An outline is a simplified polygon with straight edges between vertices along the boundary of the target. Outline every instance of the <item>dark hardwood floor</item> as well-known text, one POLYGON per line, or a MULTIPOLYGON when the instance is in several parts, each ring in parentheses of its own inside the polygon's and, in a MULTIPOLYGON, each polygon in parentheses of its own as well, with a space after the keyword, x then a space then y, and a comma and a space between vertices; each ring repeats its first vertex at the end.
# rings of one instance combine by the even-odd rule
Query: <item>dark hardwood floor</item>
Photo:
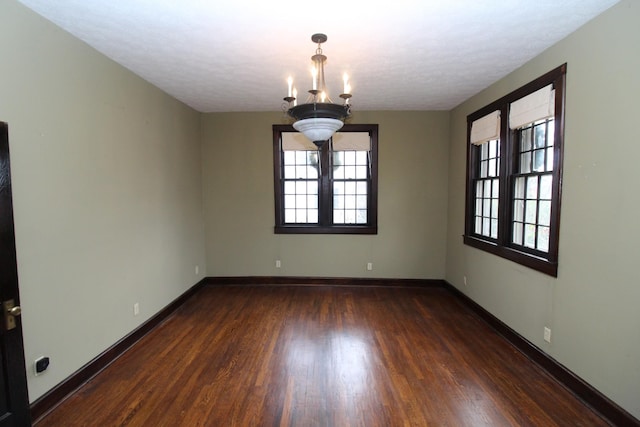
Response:
POLYGON ((202 288, 171 317, 35 425, 40 426, 470 426, 600 426, 609 425, 503 339, 444 288, 422 288, 289 286, 223 286, 202 288))

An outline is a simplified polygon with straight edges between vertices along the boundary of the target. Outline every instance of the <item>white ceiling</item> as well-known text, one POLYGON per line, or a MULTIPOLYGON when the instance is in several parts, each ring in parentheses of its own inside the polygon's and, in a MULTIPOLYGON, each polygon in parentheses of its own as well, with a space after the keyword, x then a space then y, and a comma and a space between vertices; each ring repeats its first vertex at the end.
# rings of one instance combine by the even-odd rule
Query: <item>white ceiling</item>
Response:
POLYGON ((310 58, 317 46, 309 39, 313 33, 322 32, 329 37, 322 49, 328 58, 325 70, 330 95, 336 100, 342 88, 342 73, 350 74, 354 110, 448 110, 500 79, 614 4, 619 0, 394 0, 381 3, 361 0, 279 1, 249 0, 18 0, 27 6, 161 89, 201 112, 244 111, 279 111, 287 89, 286 78, 291 74, 300 93, 310 89, 310 58))

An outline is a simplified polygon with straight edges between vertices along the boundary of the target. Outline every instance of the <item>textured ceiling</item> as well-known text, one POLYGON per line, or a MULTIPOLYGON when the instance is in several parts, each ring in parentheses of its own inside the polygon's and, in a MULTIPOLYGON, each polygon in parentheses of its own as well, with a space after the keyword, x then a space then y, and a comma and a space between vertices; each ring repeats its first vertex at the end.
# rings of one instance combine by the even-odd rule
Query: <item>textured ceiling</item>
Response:
POLYGON ((330 95, 335 100, 342 87, 342 75, 345 71, 351 76, 354 110, 449 110, 515 69, 617 2, 619 0, 395 0, 382 3, 359 0, 326 0, 322 2, 238 0, 217 1, 191 0, 18 0, 25 5, 166 92, 201 112, 244 111, 279 111, 287 89, 286 79, 291 74, 300 93, 310 89, 310 58, 317 46, 310 41, 312 33, 323 32, 329 37, 322 49, 328 58, 325 70, 330 95))

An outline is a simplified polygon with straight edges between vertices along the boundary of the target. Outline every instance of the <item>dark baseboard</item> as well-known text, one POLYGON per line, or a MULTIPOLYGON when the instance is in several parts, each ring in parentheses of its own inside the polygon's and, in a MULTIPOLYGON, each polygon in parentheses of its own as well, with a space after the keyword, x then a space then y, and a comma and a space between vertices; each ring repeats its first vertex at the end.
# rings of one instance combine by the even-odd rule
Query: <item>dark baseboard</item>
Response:
POLYGON ((186 291, 154 316, 100 354, 59 384, 37 399, 30 405, 31 417, 34 423, 57 406, 67 397, 114 361, 133 345, 169 316, 206 283, 205 278, 186 291))
POLYGON ((443 281, 438 279, 414 279, 380 278, 346 278, 324 277, 305 277, 283 276, 233 276, 231 277, 207 277, 205 280, 207 285, 219 286, 232 285, 259 285, 264 286, 287 285, 314 286, 367 286, 390 287, 443 287, 443 281))
POLYGON ((442 281, 444 287, 455 295, 468 307, 532 361, 541 367, 569 390, 613 425, 618 426, 640 426, 640 421, 626 411, 568 369, 486 310, 470 298, 448 282, 442 281))

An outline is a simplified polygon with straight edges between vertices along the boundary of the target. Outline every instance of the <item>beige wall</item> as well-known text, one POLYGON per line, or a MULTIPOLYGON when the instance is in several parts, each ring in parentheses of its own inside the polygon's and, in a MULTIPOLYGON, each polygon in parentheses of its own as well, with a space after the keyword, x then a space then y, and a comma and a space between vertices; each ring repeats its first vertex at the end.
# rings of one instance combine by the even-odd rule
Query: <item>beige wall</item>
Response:
POLYGON ((201 188, 199 115, 14 1, 0 1, 0 119, 9 125, 16 236, 29 393, 31 402, 102 352, 197 282, 205 273, 201 188), (43 376, 33 376, 33 360, 40 355, 51 356, 51 366, 43 376), (140 302, 140 316, 133 317, 133 302, 140 302), (194 265, 200 265, 200 275, 194 275, 194 265))
POLYGON ((447 112, 361 112, 355 114, 351 123, 379 123, 379 235, 276 235, 273 230, 274 224, 272 124, 283 123, 282 113, 220 113, 203 115, 203 174, 208 274, 212 276, 240 276, 265 275, 343 277, 440 278, 444 277, 446 222, 448 141, 449 124, 447 112), (276 259, 282 260, 282 268, 275 269, 276 259), (373 262, 373 271, 366 271, 367 262, 373 262))
POLYGON ((446 279, 518 332, 636 416, 640 417, 640 272, 637 267, 638 257, 640 194, 637 189, 640 148, 637 135, 640 56, 640 1, 624 0, 515 72, 452 111, 451 122, 451 147, 449 163, 449 217, 446 279), (552 278, 505 260, 463 245, 466 115, 513 90, 564 62, 568 62, 566 107, 564 182, 562 203, 558 279, 552 278), (552 328, 552 344, 542 341, 544 325, 552 328), (468 277, 468 286, 463 286, 463 274, 468 277))

